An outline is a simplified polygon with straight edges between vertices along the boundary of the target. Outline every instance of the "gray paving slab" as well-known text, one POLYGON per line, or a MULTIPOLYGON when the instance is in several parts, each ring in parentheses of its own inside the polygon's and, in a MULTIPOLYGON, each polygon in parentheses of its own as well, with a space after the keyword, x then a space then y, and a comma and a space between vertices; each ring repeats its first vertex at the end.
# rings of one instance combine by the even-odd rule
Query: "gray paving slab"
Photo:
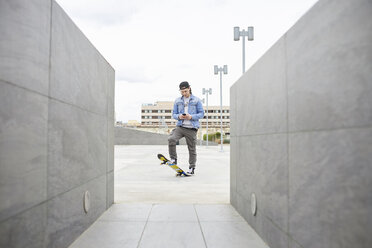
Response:
POLYGON ((131 222, 127 221, 125 222, 109 221, 111 222, 103 221, 97 221, 78 238, 69 248, 133 248, 137 247, 144 227, 146 223, 145 221, 139 222, 131 222))
POLYGON ((233 248, 269 248, 246 222, 234 222, 228 221, 226 222, 201 222, 202 231, 206 241, 207 247, 220 248, 226 247, 233 248))
POLYGON ((195 211, 194 206, 191 204, 155 204, 152 209, 151 214, 149 218, 149 221, 161 221, 172 222, 176 221, 191 222, 197 222, 198 220, 195 211))
POLYGON ((146 221, 149 217, 150 212, 152 208, 152 204, 113 204, 99 219, 99 221, 146 221))
POLYGON ((188 247, 193 248, 206 248, 205 244, 199 224, 196 222, 149 222, 147 225, 140 243, 139 248, 186 248, 188 247))
POLYGON ((197 213, 198 218, 200 222, 209 221, 214 221, 212 222, 221 221, 228 221, 241 222, 245 222, 245 221, 230 204, 208 204, 206 205, 202 204, 198 204, 194 206, 197 213))

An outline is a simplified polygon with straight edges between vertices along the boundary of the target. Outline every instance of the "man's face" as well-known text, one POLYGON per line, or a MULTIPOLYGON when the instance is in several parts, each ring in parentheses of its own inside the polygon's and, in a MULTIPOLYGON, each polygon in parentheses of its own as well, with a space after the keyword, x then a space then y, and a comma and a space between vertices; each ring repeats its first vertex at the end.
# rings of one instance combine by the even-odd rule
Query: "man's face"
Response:
POLYGON ((182 96, 187 98, 190 97, 190 88, 185 88, 187 89, 180 90, 180 91, 182 95, 182 96))

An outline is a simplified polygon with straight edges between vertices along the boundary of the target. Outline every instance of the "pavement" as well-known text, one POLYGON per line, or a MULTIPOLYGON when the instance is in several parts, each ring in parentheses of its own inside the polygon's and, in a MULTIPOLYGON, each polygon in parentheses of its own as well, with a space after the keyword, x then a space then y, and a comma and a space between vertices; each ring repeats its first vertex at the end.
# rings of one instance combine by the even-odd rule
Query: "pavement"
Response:
MULTIPOLYGON (((158 152, 169 158, 168 146, 161 145, 155 146, 143 146, 115 146, 115 203, 210 203, 214 204, 219 203, 229 203, 230 185, 230 146, 224 146, 222 153, 220 146, 197 146, 197 162, 194 176, 190 177, 176 177, 176 171, 165 165, 160 165, 161 161, 157 157, 158 152)), ((188 150, 186 145, 177 145, 178 162, 178 166, 185 171, 189 168, 188 157, 188 150)))
MULTIPOLYGON (((115 146, 115 204, 110 208, 69 247, 71 248, 129 248, 133 247, 148 248, 183 248, 187 247, 198 248, 223 248, 227 247, 232 248, 248 247, 257 248, 269 248, 248 224, 229 203, 229 157, 230 147, 225 145, 222 153, 220 147, 197 147, 198 159, 195 175, 190 177, 176 177, 174 171, 166 166, 161 165, 156 156, 158 152, 168 157, 168 146, 115 146)), ((177 146, 178 158, 178 165, 184 169, 188 168, 188 153, 187 146, 177 146)))

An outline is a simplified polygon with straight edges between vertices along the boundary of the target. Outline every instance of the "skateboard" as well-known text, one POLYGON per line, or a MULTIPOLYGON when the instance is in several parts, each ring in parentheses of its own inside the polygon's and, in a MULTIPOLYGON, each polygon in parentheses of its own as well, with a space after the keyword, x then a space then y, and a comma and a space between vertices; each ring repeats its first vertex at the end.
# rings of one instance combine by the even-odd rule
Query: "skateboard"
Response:
POLYGON ((192 176, 186 173, 180 168, 175 164, 172 164, 170 160, 169 160, 164 156, 162 154, 158 154, 157 157, 162 161, 161 165, 167 165, 171 168, 177 172, 176 176, 186 176, 184 177, 192 176))

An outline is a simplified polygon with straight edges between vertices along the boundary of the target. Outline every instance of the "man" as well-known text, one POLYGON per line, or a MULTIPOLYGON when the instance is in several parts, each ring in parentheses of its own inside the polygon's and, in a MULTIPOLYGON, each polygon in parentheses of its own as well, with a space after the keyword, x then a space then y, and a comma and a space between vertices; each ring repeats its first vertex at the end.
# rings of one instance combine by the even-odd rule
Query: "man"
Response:
POLYGON ((204 117, 204 112, 202 104, 199 98, 195 97, 192 93, 189 83, 186 81, 180 83, 179 87, 182 97, 177 98, 174 103, 174 106, 172 115, 174 119, 178 120, 175 129, 171 133, 168 139, 169 149, 170 158, 173 163, 177 164, 177 160, 176 145, 179 140, 183 137, 185 137, 189 152, 189 169, 188 174, 194 174, 196 163, 196 145, 197 139, 196 137, 199 126, 199 119, 204 117))

